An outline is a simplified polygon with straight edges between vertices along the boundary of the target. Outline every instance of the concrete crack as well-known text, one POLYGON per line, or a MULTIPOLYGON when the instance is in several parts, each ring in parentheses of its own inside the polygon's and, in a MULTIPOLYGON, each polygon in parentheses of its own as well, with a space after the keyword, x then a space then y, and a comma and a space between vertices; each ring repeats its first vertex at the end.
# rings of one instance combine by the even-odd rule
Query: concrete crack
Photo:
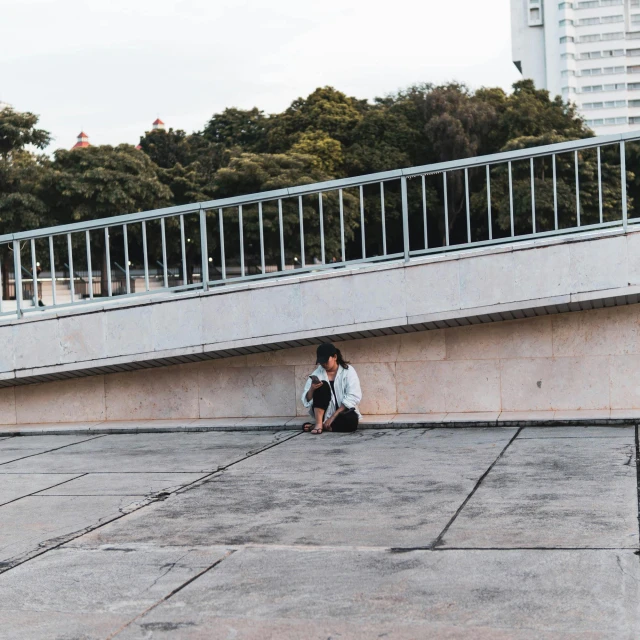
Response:
POLYGON ((104 640, 111 640, 131 625, 160 605, 168 600, 176 594, 208 572, 219 565, 230 556, 235 553, 236 549, 232 549, 224 553, 226 554, 191 578, 180 585, 166 596, 162 598, 115 631, 104 640))
POLYGON ((143 591, 143 593, 153 588, 158 582, 172 571, 178 564, 182 559, 191 553, 191 548, 187 552, 182 555, 174 562, 170 563, 166 566, 168 567, 166 571, 156 578, 149 587, 143 591))
POLYGON ((636 582, 640 582, 637 577, 625 571, 622 565, 620 557, 617 553, 616 555, 616 562, 621 573, 626 576, 630 578, 636 582))

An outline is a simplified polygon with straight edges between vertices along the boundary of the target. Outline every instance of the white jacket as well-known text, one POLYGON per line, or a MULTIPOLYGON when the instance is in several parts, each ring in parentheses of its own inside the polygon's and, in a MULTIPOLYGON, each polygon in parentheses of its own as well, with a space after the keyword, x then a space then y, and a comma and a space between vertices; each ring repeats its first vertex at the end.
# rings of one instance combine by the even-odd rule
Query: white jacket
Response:
MULTIPOLYGON (((335 393, 340 407, 343 405, 348 409, 354 409, 360 418, 361 416, 358 407, 362 397, 362 393, 359 378, 353 366, 349 365, 348 369, 339 366, 334 382, 335 393)), ((302 397, 303 406, 310 409, 308 410, 313 417, 312 400, 307 400, 306 396, 311 384, 311 378, 307 378, 302 397)), ((317 376, 320 380, 329 382, 326 371, 322 366, 319 365, 312 374, 317 376)), ((325 415, 325 419, 331 417, 337 409, 333 392, 331 395, 331 401, 325 415)))

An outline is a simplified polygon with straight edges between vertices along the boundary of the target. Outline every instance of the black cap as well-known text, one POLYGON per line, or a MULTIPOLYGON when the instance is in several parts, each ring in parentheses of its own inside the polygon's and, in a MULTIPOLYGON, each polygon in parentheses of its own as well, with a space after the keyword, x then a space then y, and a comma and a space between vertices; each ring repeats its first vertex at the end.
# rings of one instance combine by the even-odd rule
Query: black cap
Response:
POLYGON ((331 356, 337 355, 337 349, 333 344, 329 343, 322 343, 317 348, 317 355, 316 364, 325 364, 331 356))

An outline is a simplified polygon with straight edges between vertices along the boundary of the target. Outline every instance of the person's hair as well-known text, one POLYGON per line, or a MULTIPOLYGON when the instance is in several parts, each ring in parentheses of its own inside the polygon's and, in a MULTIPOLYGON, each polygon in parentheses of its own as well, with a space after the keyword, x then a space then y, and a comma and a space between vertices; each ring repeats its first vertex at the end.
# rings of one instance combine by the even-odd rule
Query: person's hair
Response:
POLYGON ((336 354, 338 363, 342 368, 347 369, 349 368, 349 362, 345 360, 344 359, 342 355, 340 350, 336 348, 336 354))

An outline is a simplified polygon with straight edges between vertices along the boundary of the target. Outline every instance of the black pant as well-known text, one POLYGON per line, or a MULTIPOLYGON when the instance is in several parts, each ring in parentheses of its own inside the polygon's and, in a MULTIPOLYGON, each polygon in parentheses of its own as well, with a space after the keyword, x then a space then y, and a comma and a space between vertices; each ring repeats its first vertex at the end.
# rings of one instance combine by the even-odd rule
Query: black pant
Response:
MULTIPOLYGON (((351 409, 340 413, 336 417, 331 426, 332 430, 336 432, 352 432, 357 429, 359 417, 355 410, 351 409)), ((313 395, 313 409, 323 409, 326 411, 331 401, 332 391, 330 385, 327 381, 323 381, 322 386, 315 391, 313 395)))

